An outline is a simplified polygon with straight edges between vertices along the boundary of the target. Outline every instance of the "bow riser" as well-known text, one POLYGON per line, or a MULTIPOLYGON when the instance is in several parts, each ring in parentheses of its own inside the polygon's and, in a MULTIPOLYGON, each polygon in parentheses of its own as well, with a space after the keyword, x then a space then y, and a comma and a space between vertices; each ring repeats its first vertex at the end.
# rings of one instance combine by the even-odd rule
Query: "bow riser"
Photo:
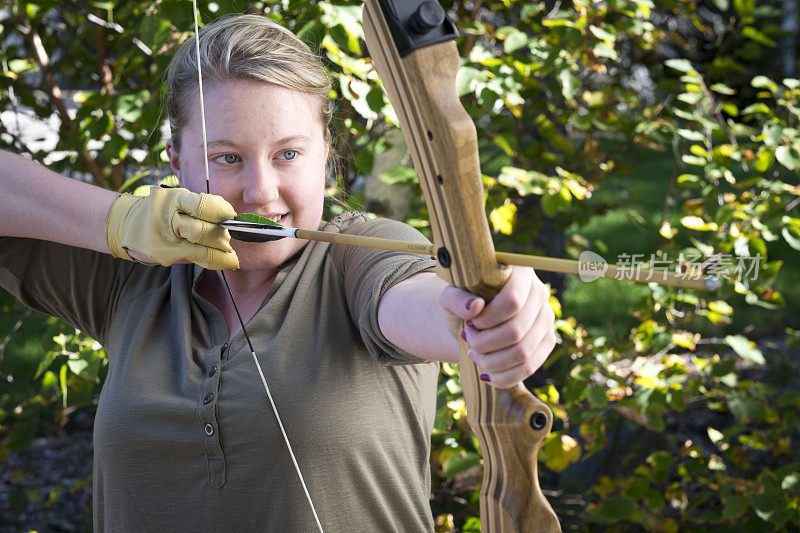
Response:
MULTIPOLYGON (((370 53, 396 111, 423 189, 431 220, 433 242, 446 249, 452 264, 446 269, 439 264, 437 274, 450 283, 490 300, 506 282, 509 272, 498 267, 490 234, 483 207, 483 191, 477 151, 477 136, 474 124, 462 106, 454 89, 459 63, 456 45, 452 41, 416 50, 404 58, 394 57, 400 63, 394 63, 385 42, 370 46, 370 53), (424 180, 421 176, 432 176, 433 180, 424 180), (469 259, 455 262, 456 257, 469 259)), ((370 9, 365 7, 365 33, 369 32, 370 9)), ((368 35, 367 42, 374 44, 377 40, 368 35)))
MULTIPOLYGON (((434 244, 440 248, 437 274, 454 286, 461 287, 490 301, 506 282, 510 271, 498 267, 483 204, 483 193, 475 126, 459 101, 455 83, 460 61, 456 45, 452 40, 415 49, 400 57, 386 19, 393 15, 383 12, 379 0, 367 0, 364 7, 363 24, 370 55, 397 114, 424 193, 430 215, 434 244)), ((467 354, 468 345, 460 341, 460 364, 461 380, 469 421, 478 438, 484 459, 484 479, 481 490, 481 519, 484 532, 539 531, 560 531, 558 520, 542 493, 538 483, 536 460, 541 443, 551 429, 552 412, 520 384, 510 389, 498 389, 481 382, 477 368, 467 354)))

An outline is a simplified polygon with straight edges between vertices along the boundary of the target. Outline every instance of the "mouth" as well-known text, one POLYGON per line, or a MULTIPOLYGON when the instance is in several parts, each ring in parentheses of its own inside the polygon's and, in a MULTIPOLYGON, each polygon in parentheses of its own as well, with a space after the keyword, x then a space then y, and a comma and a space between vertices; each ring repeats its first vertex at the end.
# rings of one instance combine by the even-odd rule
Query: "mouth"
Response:
POLYGON ((283 218, 284 218, 284 214, 271 214, 269 215, 264 215, 266 219, 267 218, 271 220, 276 223, 280 224, 283 218))

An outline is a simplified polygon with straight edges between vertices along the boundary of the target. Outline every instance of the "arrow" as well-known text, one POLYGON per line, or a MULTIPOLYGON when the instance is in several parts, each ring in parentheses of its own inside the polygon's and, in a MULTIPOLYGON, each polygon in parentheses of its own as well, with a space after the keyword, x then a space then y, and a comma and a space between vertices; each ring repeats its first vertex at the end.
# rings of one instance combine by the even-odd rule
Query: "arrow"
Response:
MULTIPOLYGON (((572 274, 585 275, 590 269, 592 273, 589 279, 600 277, 644 283, 651 283, 682 288, 713 291, 719 288, 720 280, 710 277, 703 277, 698 273, 682 273, 663 271, 651 271, 633 266, 600 264, 596 261, 590 262, 503 252, 494 252, 498 264, 532 267, 536 270, 572 274)), ((442 249, 433 245, 397 240, 302 229, 264 223, 232 220, 227 220, 218 225, 229 230, 233 239, 248 242, 268 242, 286 238, 293 238, 396 251, 431 256, 442 259, 442 249)))

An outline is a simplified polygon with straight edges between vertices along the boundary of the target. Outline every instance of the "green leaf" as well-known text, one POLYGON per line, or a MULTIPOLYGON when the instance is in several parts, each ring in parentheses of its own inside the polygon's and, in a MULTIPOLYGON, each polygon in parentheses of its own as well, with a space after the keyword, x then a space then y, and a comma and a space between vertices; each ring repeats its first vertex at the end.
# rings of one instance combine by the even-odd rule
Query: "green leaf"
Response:
POLYGON ((766 104, 762 103, 756 103, 748 106, 742 110, 742 114, 746 115, 751 114, 761 113, 770 114, 772 113, 770 109, 766 104))
POLYGON ((742 335, 729 335, 725 337, 725 339, 728 345, 741 357, 746 360, 758 365, 762 365, 765 364, 765 360, 761 351, 756 346, 754 343, 742 335))
POLYGON ((605 387, 598 385, 594 385, 588 389, 587 394, 587 399, 591 407, 597 408, 605 406, 607 402, 606 389, 605 387))
POLYGON ((701 142, 707 140, 704 134, 700 132, 692 130, 684 129, 677 129, 676 131, 680 136, 692 141, 696 141, 701 142))
POLYGON ((146 90, 142 90, 134 93, 120 95, 115 102, 114 109, 114 113, 127 122, 133 122, 139 119, 142 115, 144 108, 151 96, 150 92, 146 90))
POLYGON ((571 204, 571 200, 572 196, 567 188, 564 187, 556 191, 548 190, 542 197, 541 203, 543 212, 549 217, 553 217, 560 212, 567 210, 571 204))
POLYGON ((413 168, 405 166, 397 166, 390 170, 379 175, 381 180, 389 184, 406 184, 415 182, 417 179, 417 174, 413 168))
POLYGON ((762 406, 756 402, 749 399, 733 398, 727 403, 731 413, 736 417, 738 422, 742 424, 750 424, 763 418, 764 414, 764 410, 762 406))
POLYGON ((698 103, 703 97, 702 93, 694 92, 685 92, 678 95, 677 99, 690 105, 694 105, 698 103))
POLYGON ((448 476, 453 476, 471 468, 477 466, 481 463, 481 456, 477 453, 465 451, 461 453, 455 453, 449 456, 442 464, 443 473, 448 476))
POLYGON ((783 145, 777 147, 775 151, 776 159, 785 167, 790 170, 796 170, 800 165, 800 148, 798 145, 794 144, 789 146, 783 145))
POLYGON ((632 517, 635 509, 636 503, 633 499, 627 496, 616 496, 603 501, 598 511, 599 514, 605 517, 620 520, 626 520, 632 517))
POLYGON ((82 372, 88 368, 89 364, 86 360, 82 359, 70 359, 67 363, 70 371, 76 375, 80 375, 82 372))
POLYGON ((264 224, 276 227, 283 227, 282 225, 267 218, 260 215, 255 214, 251 213, 242 213, 237 215, 234 219, 236 221, 248 222, 264 224))
POLYGON ((800 80, 792 78, 787 78, 781 81, 787 87, 792 90, 800 88, 800 80))
POLYGON ((729 95, 735 95, 736 91, 733 89, 722 83, 715 83, 710 86, 709 89, 720 94, 729 95))
POLYGON ((786 242, 793 248, 800 251, 800 219, 788 217, 783 217, 781 222, 783 226, 781 229, 781 234, 786 242))
POLYGON ((62 396, 62 404, 63 408, 67 407, 68 386, 67 377, 67 372, 68 368, 66 364, 62 364, 59 370, 59 384, 62 396))
POLYGON ((742 35, 754 41, 767 46, 774 47, 778 44, 777 43, 755 28, 751 26, 745 26, 742 30, 742 35))
POLYGON ((729 8, 729 0, 713 0, 714 5, 721 11, 727 11, 729 8))
POLYGON ((527 46, 529 41, 528 36, 524 32, 514 29, 505 39, 503 44, 505 53, 509 54, 519 49, 527 46))
POLYGON ((754 77, 751 81, 751 85, 755 88, 764 88, 768 89, 773 92, 777 89, 777 85, 772 80, 767 77, 762 75, 759 75, 754 77))
POLYGON ((777 509, 777 501, 773 494, 766 493, 762 494, 754 493, 750 495, 750 500, 758 516, 763 520, 768 521, 772 515, 777 509))
POLYGON ((737 494, 733 494, 723 498, 724 506, 722 512, 722 518, 729 521, 738 519, 750 508, 748 498, 742 495, 737 494))
POLYGON ((716 300, 708 303, 708 308, 713 311, 725 315, 729 315, 733 314, 733 309, 728 303, 723 300, 716 300))
POLYGON ((752 13, 756 6, 756 0, 734 0, 734 6, 736 10, 742 18, 746 17, 752 13))
POLYGON ((467 519, 461 529, 461 533, 481 533, 481 527, 480 518, 472 516, 467 518, 467 519))
POLYGON ((685 59, 669 59, 664 62, 666 66, 678 71, 686 73, 692 72, 694 69, 689 61, 685 59))
POLYGON ((147 45, 152 50, 156 50, 162 46, 170 36, 170 21, 165 18, 157 16, 144 16, 138 30, 141 41, 147 45))
POLYGON ((462 96, 473 91, 481 84, 486 82, 489 78, 488 74, 485 72, 469 66, 466 66, 459 69, 456 76, 456 86, 459 96, 462 96))
POLYGON ((578 79, 567 69, 563 69, 557 74, 562 87, 562 92, 565 98, 570 99, 575 95, 580 85, 578 79))
MULTIPOLYGON (((616 39, 616 35, 615 35, 606 29, 593 25, 590 25, 589 28, 592 34, 599 39, 608 42, 609 44, 614 42, 616 39)), ((613 28, 613 26, 608 26, 608 28, 613 28)))

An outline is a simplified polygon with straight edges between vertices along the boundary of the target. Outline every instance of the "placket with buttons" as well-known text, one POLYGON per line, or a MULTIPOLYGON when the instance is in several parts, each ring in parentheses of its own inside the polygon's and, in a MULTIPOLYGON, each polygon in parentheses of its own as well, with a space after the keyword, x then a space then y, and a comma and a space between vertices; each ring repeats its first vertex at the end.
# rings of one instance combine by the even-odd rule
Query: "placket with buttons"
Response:
POLYGON ((219 389, 221 371, 228 344, 224 343, 221 347, 212 349, 209 353, 207 358, 210 367, 204 376, 197 412, 203 437, 203 442, 207 459, 209 483, 213 488, 221 488, 225 482, 226 471, 224 457, 219 436, 216 408, 216 402, 219 389))

